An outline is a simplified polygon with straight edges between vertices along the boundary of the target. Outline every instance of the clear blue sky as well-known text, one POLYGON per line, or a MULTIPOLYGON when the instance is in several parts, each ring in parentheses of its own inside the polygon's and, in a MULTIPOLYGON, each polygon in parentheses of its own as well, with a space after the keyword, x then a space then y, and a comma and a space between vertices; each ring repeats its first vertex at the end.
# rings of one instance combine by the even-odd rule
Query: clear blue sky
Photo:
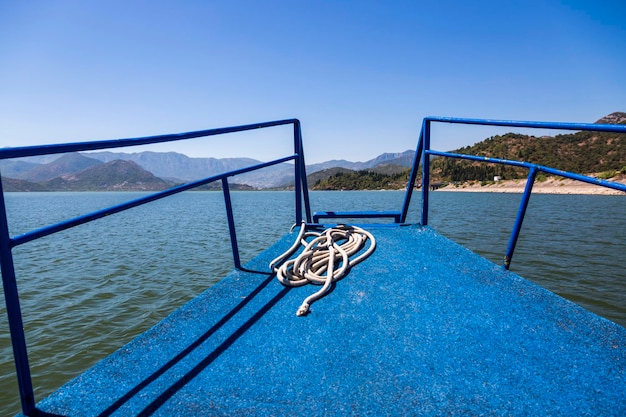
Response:
MULTIPOLYGON (((108 139, 170 133, 295 117, 301 119, 308 163, 332 159, 367 160, 383 152, 398 152, 414 147, 422 117, 432 115, 550 121, 591 122, 613 111, 626 111, 626 2, 594 0, 534 1, 156 1, 56 1, 0 0, 0 146, 17 146, 72 141, 108 139)), ((156 150, 177 150, 192 156, 246 156, 264 160, 285 143, 289 150, 288 132, 278 129, 275 134, 255 134, 250 138, 195 141, 156 150)), ((434 148, 447 150, 481 141, 487 133, 479 130, 441 130, 434 148)))

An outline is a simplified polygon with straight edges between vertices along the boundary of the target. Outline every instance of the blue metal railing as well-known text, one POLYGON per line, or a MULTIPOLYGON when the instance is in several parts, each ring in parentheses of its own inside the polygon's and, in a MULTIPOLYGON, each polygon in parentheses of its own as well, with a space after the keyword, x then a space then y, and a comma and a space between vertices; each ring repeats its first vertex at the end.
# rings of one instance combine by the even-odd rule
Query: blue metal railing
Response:
POLYGON ((430 178, 430 156, 440 156, 521 167, 529 169, 529 174, 503 261, 504 268, 509 269, 512 258, 522 225, 535 179, 538 173, 542 172, 626 192, 626 185, 548 167, 531 163, 512 160, 443 152, 430 149, 431 127, 432 122, 459 124, 493 126, 548 129, 561 130, 610 132, 626 134, 626 125, 611 125, 543 122, 453 118, 445 117, 427 117, 423 121, 418 143, 401 213, 400 222, 405 222, 418 173, 419 164, 422 164, 422 201, 421 224, 427 225, 428 221, 430 178))
POLYGON ((285 125, 293 125, 294 153, 278 159, 223 173, 188 183, 74 218, 40 228, 14 237, 10 237, 3 189, 0 181, 0 266, 15 363, 22 410, 25 415, 37 415, 24 332, 23 323, 12 252, 13 247, 107 216, 216 181, 221 181, 224 197, 235 268, 241 268, 235 225, 228 181, 230 177, 294 160, 295 190, 295 221, 298 225, 303 219, 303 209, 306 221, 311 223, 311 216, 300 122, 296 119, 283 120, 184 133, 137 138, 24 147, 0 149, 0 160, 14 158, 93 150, 98 150, 169 142, 187 139, 205 137, 285 125))
POLYGON ((508 269, 512 258, 536 175, 540 172, 569 178, 626 192, 626 185, 559 170, 526 162, 442 152, 430 149, 430 127, 432 122, 445 123, 566 130, 581 130, 626 133, 626 125, 605 125, 491 120, 429 117, 423 120, 415 155, 401 211, 318 212, 311 216, 300 122, 296 119, 292 119, 177 134, 155 136, 140 138, 0 149, 0 160, 13 158, 134 146, 168 142, 292 124, 293 128, 294 148, 293 154, 267 162, 194 181, 117 205, 11 237, 9 231, 3 190, 0 182, 0 264, 22 407, 24 415, 34 415, 36 411, 13 260, 12 249, 28 242, 116 213, 216 181, 221 181, 225 204, 235 268, 241 268, 228 178, 237 175, 294 160, 295 222, 317 223, 321 218, 391 218, 395 224, 405 223, 414 189, 418 178, 420 163, 422 167, 422 195, 421 224, 427 225, 428 221, 430 178, 430 156, 439 156, 523 167, 530 171, 505 256, 504 267, 508 269))

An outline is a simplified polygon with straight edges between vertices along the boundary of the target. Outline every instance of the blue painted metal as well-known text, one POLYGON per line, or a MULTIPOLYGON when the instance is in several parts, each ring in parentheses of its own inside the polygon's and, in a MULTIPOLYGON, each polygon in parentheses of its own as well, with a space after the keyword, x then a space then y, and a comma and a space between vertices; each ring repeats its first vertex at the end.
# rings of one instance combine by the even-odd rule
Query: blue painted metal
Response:
POLYGON ((519 235, 525 215, 532 189, 538 170, 536 167, 531 167, 523 195, 520 204, 517 216, 514 224, 513 229, 505 255, 503 265, 505 269, 509 269, 513 254, 519 235))
POLYGON ((501 164, 531 169, 536 169, 552 175, 555 175, 591 184, 626 192, 626 185, 619 183, 591 177, 566 171, 551 168, 546 166, 520 161, 472 155, 461 154, 431 150, 425 151, 430 155, 449 157, 459 159, 471 160, 481 162, 501 164))
MULTIPOLYGON (((12 255, 11 251, 13 247, 86 223, 163 198, 216 181, 221 180, 223 185, 235 268, 241 268, 227 178, 293 160, 296 162, 295 174, 297 183, 306 184, 303 151, 300 123, 297 119, 283 120, 183 133, 136 138, 11 148, 0 149, 0 160, 5 159, 62 153, 115 148, 159 143, 231 133, 291 124, 294 124, 294 154, 267 162, 236 170, 231 171, 178 186, 140 198, 37 229, 12 238, 8 230, 4 197, 0 201, 0 259, 7 311, 15 359, 19 390, 24 414, 30 415, 36 412, 27 352, 12 255)), ((307 219, 310 219, 310 207, 307 191, 297 187, 296 204, 301 206, 303 199, 307 212, 307 219)), ((297 212, 301 221, 301 207, 297 212)))
POLYGON ((230 238, 235 268, 239 269, 241 268, 241 264, 238 247, 234 218, 229 186, 227 178, 222 178, 222 187, 226 209, 230 238))
POLYGON ((428 150, 425 154, 469 160, 515 166, 529 169, 529 174, 516 219, 506 251, 504 258, 503 265, 505 269, 509 269, 514 251, 519 235, 532 189, 537 173, 540 171, 600 186, 626 192, 626 185, 573 173, 565 171, 526 162, 495 158, 428 150))
POLYGON ((379 244, 375 253, 351 271, 330 294, 316 303, 306 318, 294 315, 303 298, 315 290, 307 287, 287 289, 270 275, 251 271, 265 271, 269 262, 291 245, 297 232, 286 236, 262 254, 178 310, 169 317, 39 403, 41 412, 69 416, 288 415, 410 415, 429 416, 452 415, 626 415, 626 329, 599 317, 509 271, 505 271, 425 226, 369 227, 379 244))
POLYGON ((626 192, 626 185, 619 183, 586 176, 578 174, 565 171, 559 170, 544 166, 537 166, 538 169, 546 173, 563 177, 591 184, 626 192))
POLYGON ((22 409, 25 415, 31 415, 35 409, 35 402, 25 337, 13 259, 10 243, 10 239, 2 181, 0 181, 0 267, 7 313, 15 364, 22 409))
POLYGON ((183 133, 161 135, 135 138, 69 143, 7 148, 0 149, 0 159, 46 155, 64 153, 117 148, 169 142, 197 138, 219 135, 291 124, 299 123, 298 119, 288 119, 284 120, 250 124, 231 127, 195 131, 183 133))
MULTIPOLYGON (((421 225, 428 225, 428 200, 430 184, 430 155, 508 165, 530 169, 529 179, 526 186, 504 258, 503 265, 505 269, 509 268, 518 238, 535 177, 539 171, 617 190, 626 192, 626 185, 573 173, 531 163, 505 159, 445 152, 430 149, 430 123, 435 122, 476 125, 535 128, 562 130, 593 131, 621 133, 626 133, 626 125, 609 125, 565 123, 493 120, 438 117, 428 117, 423 120, 421 137, 425 140, 422 148, 418 147, 418 153, 421 149, 423 175, 422 180, 422 202, 421 225)), ((411 195, 407 190, 407 196, 405 200, 403 211, 409 207, 411 195)), ((417 169, 416 163, 414 163, 412 177, 417 169)))
MULTIPOLYGON (((430 178, 430 158, 427 152, 430 148, 430 120, 425 119, 422 126, 424 142, 422 156, 422 199, 421 222, 422 225, 428 225, 429 192, 430 178)), ((410 202, 406 203, 410 205, 410 202)))
POLYGON ((295 178, 294 182, 295 194, 295 224, 299 224, 302 220, 302 200, 301 196, 302 190, 302 176, 303 156, 299 124, 294 124, 294 154, 298 155, 294 162, 294 170, 295 178))
POLYGON ((402 213, 399 211, 356 211, 352 212, 348 211, 323 211, 321 212, 314 212, 313 217, 313 223, 317 223, 321 219, 337 219, 341 218, 344 219, 357 218, 361 219, 368 218, 392 218, 395 223, 399 223, 401 218, 402 213))
MULTIPOLYGON (((296 140, 299 145, 298 150, 299 160, 298 158, 299 168, 296 172, 299 172, 302 194, 304 200, 304 204, 306 219, 307 222, 311 222, 311 210, 309 197, 308 192, 308 185, 306 172, 306 168, 302 136, 301 129, 301 125, 299 121, 294 124, 294 129, 296 129, 294 133, 296 140)), ((300 214, 300 216, 296 216, 296 224, 298 224, 302 218, 300 214)), ((300 195, 298 192, 296 195, 300 195)))
POLYGON ((424 120, 428 121, 445 123, 460 124, 509 127, 534 128, 557 130, 592 131, 622 133, 626 133, 626 125, 593 124, 575 123, 549 122, 525 121, 504 120, 482 119, 463 118, 441 117, 426 117, 424 120))
POLYGON ((420 132, 416 149, 408 183, 402 208, 401 212, 401 216, 399 222, 402 223, 406 222, 406 219, 408 214, 410 203, 417 178, 418 170, 419 165, 421 161, 424 146, 423 137, 423 129, 421 129, 420 132))
MULTIPOLYGON (((38 412, 34 407, 34 399, 11 249, 27 242, 134 207, 218 180, 222 182, 235 268, 241 269, 235 225, 228 181, 229 177, 284 162, 294 160, 295 192, 295 217, 297 225, 305 217, 307 223, 325 218, 392 218, 396 224, 405 223, 420 161, 422 165, 422 201, 421 224, 425 227, 428 223, 430 171, 430 156, 434 155, 525 167, 531 171, 505 256, 504 267, 508 269, 521 228, 535 176, 540 171, 610 188, 626 191, 626 186, 619 184, 524 162, 447 153, 430 149, 430 123, 435 122, 568 130, 587 130, 626 133, 626 126, 489 120, 428 117, 423 120, 413 165, 401 211, 359 212, 321 212, 311 215, 300 121, 293 119, 168 135, 161 135, 141 138, 0 149, 0 159, 133 146, 209 136, 289 124, 293 124, 294 144, 294 154, 268 162, 202 179, 121 204, 28 232, 11 238, 8 231, 4 198, 0 199, 0 259, 6 301, 23 411, 27 415, 33 415, 38 412)), ((287 298, 288 291, 282 289, 273 299, 270 309, 283 298, 287 298)), ((442 263, 442 259, 436 257, 434 264, 423 265, 426 270, 442 263)), ((244 334, 256 323, 255 319, 242 327, 244 334)), ((401 260, 416 260, 415 251, 401 260)), ((394 251, 405 246, 406 241, 394 245, 394 251)), ((140 415, 152 413, 149 407, 139 411, 140 415)), ((383 234, 383 238, 392 243, 392 238, 383 234)), ((264 310, 260 318, 270 310, 264 310)), ((434 247, 429 245, 430 254, 434 247)), ((481 263, 472 259, 476 265, 481 263)), ((222 320, 220 326, 227 324, 222 320)), ((270 285, 268 280, 263 286, 270 285)), ((89 400, 93 398, 80 396, 89 400)), ((486 274, 482 271, 481 278, 486 274)))
POLYGON ((152 194, 117 205, 64 221, 19 235, 11 239, 11 246, 14 247, 42 237, 43 237, 101 218, 166 197, 204 185, 225 178, 241 174, 295 159, 297 159, 297 154, 272 161, 236 170, 195 181, 152 194))
POLYGON ((531 164, 527 162, 511 160, 481 156, 454 153, 448 152, 444 152, 433 150, 429 150, 425 152, 430 155, 449 157, 459 159, 471 160, 475 161, 508 165, 519 167, 528 168, 535 166, 535 164, 531 164))

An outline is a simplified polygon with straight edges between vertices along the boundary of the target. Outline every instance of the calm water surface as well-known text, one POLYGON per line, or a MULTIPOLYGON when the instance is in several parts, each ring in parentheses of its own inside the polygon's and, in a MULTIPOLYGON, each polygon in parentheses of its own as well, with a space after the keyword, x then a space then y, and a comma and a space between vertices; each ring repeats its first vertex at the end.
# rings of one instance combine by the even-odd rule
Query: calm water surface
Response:
MULTIPOLYGON (((222 193, 217 192, 187 192, 17 247, 14 254, 36 397, 40 399, 153 325, 177 307, 212 285, 233 268, 222 193)), ((533 195, 511 268, 515 272, 609 319, 626 326, 626 258, 623 253, 626 234, 626 196, 533 195)), ((430 226, 500 265, 521 196, 510 194, 437 192, 431 194, 430 226)), ((233 197, 242 262, 246 262, 287 232, 293 222, 293 194, 289 192, 234 192, 233 197)), ((141 193, 10 193, 6 195, 10 229, 13 235, 138 197, 141 193)), ((387 210, 399 208, 405 195, 401 192, 355 192, 312 192, 311 199, 313 210, 387 210)), ((20 411, 5 308, 3 301, 0 308, 0 415, 11 415, 20 411)), ((419 219, 418 204, 413 204, 409 220, 415 222, 419 219)))

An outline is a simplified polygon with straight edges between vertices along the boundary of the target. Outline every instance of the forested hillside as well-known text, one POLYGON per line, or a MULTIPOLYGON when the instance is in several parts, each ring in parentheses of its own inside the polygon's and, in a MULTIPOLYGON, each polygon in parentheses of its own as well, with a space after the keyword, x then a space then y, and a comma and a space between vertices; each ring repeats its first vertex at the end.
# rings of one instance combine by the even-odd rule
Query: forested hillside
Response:
POLYGON ((322 180, 319 180, 313 183, 309 183, 313 190, 372 190, 395 189, 405 188, 408 182, 408 178, 410 169, 406 169, 402 172, 389 175, 370 170, 366 170, 345 172, 338 172, 322 180))
MULTIPOLYGON (((511 133, 500 136, 495 136, 477 144, 453 152, 498 158, 519 160, 583 174, 617 172, 626 169, 626 134, 579 132, 573 134, 559 135, 552 137, 537 137, 511 133)), ((528 174, 526 170, 499 165, 440 158, 433 162, 433 174, 450 181, 486 180, 498 175, 506 179, 522 178, 528 174)))
MULTIPOLYGON (((509 133, 488 138, 474 145, 451 151, 455 153, 476 155, 497 158, 518 160, 583 174, 594 175, 606 179, 611 178, 620 173, 626 174, 626 134, 599 132, 575 132, 577 133, 538 137, 514 133, 509 133)), ((507 179, 527 178, 528 170, 521 168, 506 167, 502 165, 439 157, 432 159, 431 181, 492 181, 495 175, 507 179)), ((340 173, 315 183, 315 189, 384 189, 405 187, 408 179, 408 171, 401 174, 385 175, 369 171, 357 171, 350 173, 340 173)), ((626 113, 616 112, 598 121, 598 123, 626 124, 626 113)))

